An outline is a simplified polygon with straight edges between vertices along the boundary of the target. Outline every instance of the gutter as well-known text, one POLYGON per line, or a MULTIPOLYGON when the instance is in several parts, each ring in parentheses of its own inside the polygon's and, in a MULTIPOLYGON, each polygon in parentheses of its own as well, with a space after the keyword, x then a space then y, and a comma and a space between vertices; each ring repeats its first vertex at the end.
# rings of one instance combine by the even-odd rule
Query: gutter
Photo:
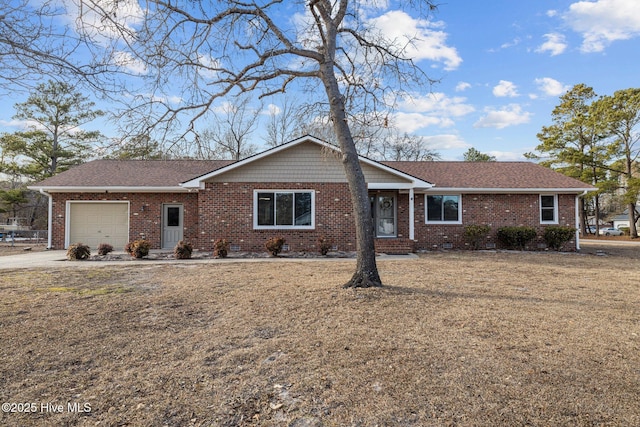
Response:
POLYGON ((46 192, 41 188, 40 188, 39 192, 43 195, 47 196, 48 198, 48 231, 47 229, 48 238, 47 249, 52 249, 52 213, 53 215, 52 208, 52 195, 46 192))

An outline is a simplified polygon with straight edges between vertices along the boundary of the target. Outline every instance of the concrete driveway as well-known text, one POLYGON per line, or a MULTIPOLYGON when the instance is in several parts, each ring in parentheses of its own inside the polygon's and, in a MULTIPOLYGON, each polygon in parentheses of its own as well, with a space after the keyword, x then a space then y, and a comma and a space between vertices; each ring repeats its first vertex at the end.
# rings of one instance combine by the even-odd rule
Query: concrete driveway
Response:
MULTIPOLYGON (((302 262, 325 261, 355 261, 355 258, 333 258, 315 257, 305 258, 285 257, 273 258, 269 257, 249 258, 228 258, 224 259, 204 258, 197 258, 184 260, 168 259, 143 259, 137 260, 133 259, 106 261, 67 261, 65 250, 48 250, 44 251, 29 252, 13 255, 0 256, 0 270, 7 269, 37 268, 96 267, 111 265, 131 266, 135 264, 155 265, 166 264, 183 264, 239 262, 284 262, 291 261, 302 262)), ((376 259, 383 260, 414 260, 418 258, 416 254, 398 255, 391 255, 379 254, 376 259)))
POLYGON ((70 263, 60 262, 66 260, 66 251, 62 250, 51 250, 49 251, 25 252, 20 254, 0 256, 0 269, 31 268, 36 267, 59 266, 70 263))

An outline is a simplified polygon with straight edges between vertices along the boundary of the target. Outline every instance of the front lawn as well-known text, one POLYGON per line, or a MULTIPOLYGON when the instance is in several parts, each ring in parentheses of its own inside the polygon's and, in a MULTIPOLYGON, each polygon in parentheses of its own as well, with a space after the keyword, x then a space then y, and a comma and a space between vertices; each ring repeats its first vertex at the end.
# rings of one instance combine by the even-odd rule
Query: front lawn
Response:
POLYGON ((0 393, 2 402, 36 403, 33 413, 1 413, 0 424, 8 426, 42 425, 219 426, 363 426, 600 425, 621 426, 640 425, 640 264, 637 250, 618 255, 586 248, 583 254, 495 252, 451 252, 422 254, 419 260, 379 262, 384 289, 345 290, 340 287, 353 273, 354 260, 226 262, 212 264, 140 265, 104 266, 80 263, 77 268, 3 271, 0 280, 0 393))

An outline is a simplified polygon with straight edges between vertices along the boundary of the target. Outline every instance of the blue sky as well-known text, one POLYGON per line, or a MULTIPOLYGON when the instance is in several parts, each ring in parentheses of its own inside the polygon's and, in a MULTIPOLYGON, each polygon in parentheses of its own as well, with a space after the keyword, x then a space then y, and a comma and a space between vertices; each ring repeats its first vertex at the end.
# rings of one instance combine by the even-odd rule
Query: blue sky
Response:
MULTIPOLYGON (((401 104, 395 116, 400 130, 424 136, 432 149, 438 151, 444 160, 461 160, 463 152, 472 147, 495 156, 500 160, 522 160, 523 153, 533 150, 538 143, 536 136, 543 126, 551 123, 551 111, 559 102, 559 96, 575 84, 584 83, 601 95, 640 85, 640 2, 636 0, 594 0, 588 1, 508 0, 485 2, 467 0, 441 3, 438 11, 428 23, 415 21, 410 15, 400 13, 384 1, 380 1, 379 21, 384 32, 397 33, 400 28, 415 28, 422 41, 415 54, 420 66, 432 77, 440 79, 431 92, 415 93, 413 102, 401 104)), ((22 124, 12 120, 13 104, 25 100, 26 94, 4 98, 0 110, 0 132, 12 132, 20 129, 22 124)), ((115 136, 108 123, 93 123, 108 135, 115 136)), ((253 134, 256 142, 263 141, 259 131, 253 134)))

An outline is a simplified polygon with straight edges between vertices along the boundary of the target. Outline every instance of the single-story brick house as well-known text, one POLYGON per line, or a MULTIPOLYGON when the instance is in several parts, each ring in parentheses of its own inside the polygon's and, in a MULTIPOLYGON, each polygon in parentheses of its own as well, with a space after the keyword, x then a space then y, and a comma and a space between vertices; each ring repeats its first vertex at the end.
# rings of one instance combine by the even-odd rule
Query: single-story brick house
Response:
MULTIPOLYGON (((155 248, 172 248, 180 240, 190 241, 196 248, 210 251, 218 238, 230 240, 233 250, 262 251, 267 238, 283 235, 291 251, 316 251, 318 236, 334 239, 337 250, 355 250, 356 246, 351 203, 340 156, 333 146, 309 135, 237 162, 200 160, 97 160, 80 165, 29 187, 49 196, 49 246, 58 250, 80 241, 93 247, 106 242, 119 249, 129 241, 145 237, 155 248)), ((368 185, 379 251, 395 253, 438 248, 465 248, 464 227, 470 224, 487 224, 493 228, 485 247, 496 247, 495 232, 501 226, 531 225, 541 232, 547 225, 577 226, 578 197, 593 187, 536 164, 528 162, 379 162, 362 157, 360 161, 368 185)), ((579 249, 578 233, 567 249, 579 249)), ((541 247, 539 240, 532 249, 541 247)))

